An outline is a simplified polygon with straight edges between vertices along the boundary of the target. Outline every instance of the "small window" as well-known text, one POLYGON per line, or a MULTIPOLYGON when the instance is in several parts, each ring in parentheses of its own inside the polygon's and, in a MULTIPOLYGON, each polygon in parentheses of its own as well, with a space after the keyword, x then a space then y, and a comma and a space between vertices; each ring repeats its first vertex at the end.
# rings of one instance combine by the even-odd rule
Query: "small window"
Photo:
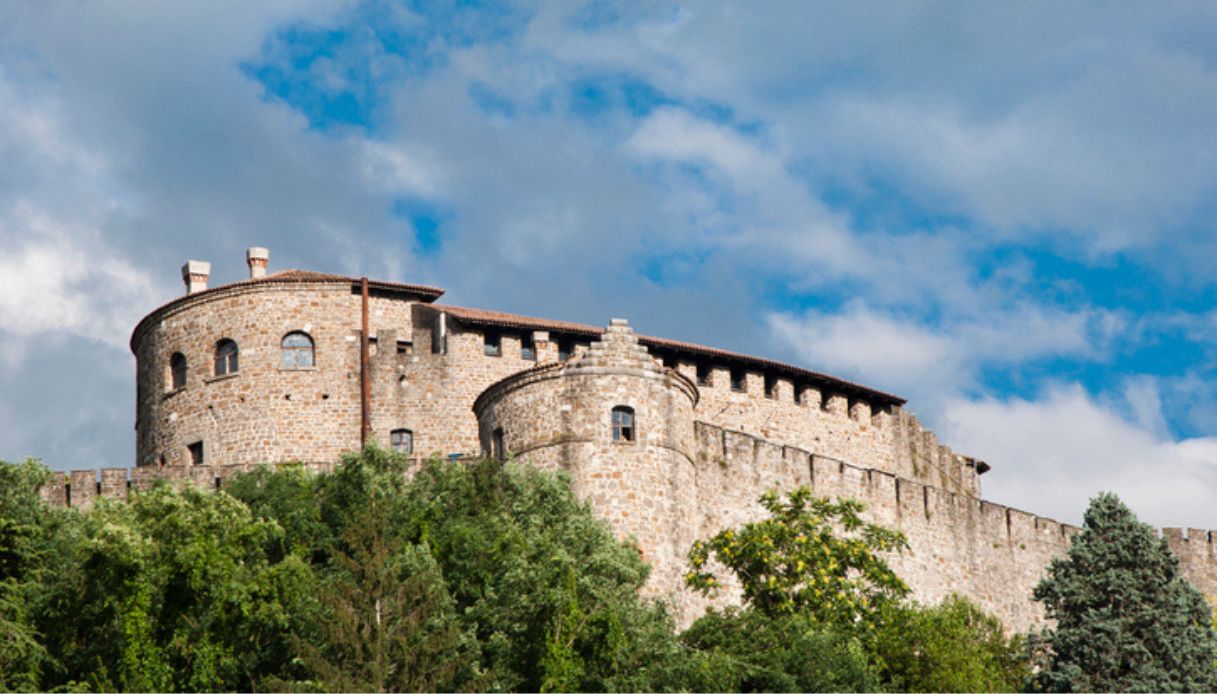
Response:
POLYGON ((230 339, 222 339, 217 343, 215 353, 215 375, 219 376, 237 373, 239 368, 238 357, 239 352, 237 344, 230 339))
POLYGON ((764 396, 768 399, 776 399, 776 379, 773 375, 766 374, 764 378, 764 396))
POLYGON ((746 388, 745 375, 745 371, 742 369, 731 369, 730 374, 730 386, 733 391, 740 392, 745 392, 746 388))
POLYGON ((307 369, 315 366, 314 353, 314 343, 311 337, 306 333, 297 331, 289 333, 282 339, 281 368, 288 369, 307 369))
POLYGON ((191 464, 196 466, 204 464, 204 451, 203 442, 199 441, 188 445, 189 456, 191 464))
POLYGON ((696 373, 697 385, 702 386, 711 386, 711 371, 709 365, 703 364, 698 364, 696 368, 696 373))
POLYGON ((492 452, 495 459, 504 462, 507 458, 507 453, 505 443, 503 428, 496 428, 492 434, 492 452))
POLYGON ((560 339, 558 345, 558 357, 560 361, 564 361, 570 358, 574 351, 574 344, 572 340, 566 339, 560 339))
POLYGON ((413 435, 411 430, 405 429, 396 429, 391 432, 390 441, 392 450, 401 454, 411 454, 413 451, 413 435))
POLYGON ((171 389, 177 389, 186 386, 187 370, 187 361, 184 355, 179 352, 175 352, 171 357, 170 361, 171 383, 171 389))
POLYGON ((501 347, 501 336, 496 332, 488 331, 484 333, 484 354, 488 356, 500 357, 502 352, 501 347))
POLYGON ((526 333, 521 336, 521 356, 523 360, 536 361, 537 357, 533 335, 530 333, 526 333))
POLYGON ((613 407, 612 414, 612 440, 630 442, 635 441, 635 424, 634 411, 632 408, 624 406, 613 407))

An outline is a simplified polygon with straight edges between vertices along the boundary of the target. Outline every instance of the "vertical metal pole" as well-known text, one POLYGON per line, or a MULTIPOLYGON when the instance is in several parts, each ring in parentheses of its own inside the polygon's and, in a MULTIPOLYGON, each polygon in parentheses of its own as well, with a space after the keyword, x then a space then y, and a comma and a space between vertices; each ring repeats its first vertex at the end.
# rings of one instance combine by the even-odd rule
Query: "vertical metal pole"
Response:
POLYGON ((369 287, 367 277, 361 278, 362 314, 360 353, 361 421, 361 446, 366 446, 371 432, 370 411, 370 403, 369 344, 369 287))

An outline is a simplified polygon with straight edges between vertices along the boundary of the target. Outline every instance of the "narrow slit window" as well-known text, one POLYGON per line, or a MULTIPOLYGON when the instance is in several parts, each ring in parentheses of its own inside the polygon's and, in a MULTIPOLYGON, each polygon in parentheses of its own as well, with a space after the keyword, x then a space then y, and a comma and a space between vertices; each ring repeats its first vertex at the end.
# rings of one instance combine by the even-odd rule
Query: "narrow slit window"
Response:
POLYGON ((216 346, 214 362, 215 368, 215 375, 220 376, 238 373, 239 364, 238 360, 239 352, 237 344, 233 340, 225 338, 219 341, 216 346))
POLYGON ((497 332, 487 331, 484 335, 484 354, 487 356, 500 357, 502 352, 501 345, 501 337, 497 332))
POLYGON ((635 414, 632 408, 624 406, 613 407, 612 414, 612 441, 618 441, 631 442, 635 441, 636 432, 635 423, 635 414))
POLYGON ((697 385, 702 386, 711 386, 711 371, 709 365, 703 364, 697 364, 696 371, 697 385))
POLYGON ((773 375, 766 374, 764 378, 764 396, 768 399, 776 399, 776 379, 773 375))
POLYGON ((412 431, 408 429, 396 429, 391 432, 390 441, 392 450, 395 452, 408 455, 413 453, 414 448, 412 431))
POLYGON ((171 385, 171 389, 177 389, 185 386, 187 377, 187 361, 185 356, 179 352, 175 352, 170 359, 171 385))
POLYGON ((524 333, 521 337, 521 359, 535 362, 537 358, 534 339, 532 333, 524 333))
POLYGON ((281 367, 285 369, 307 369, 315 366, 315 360, 314 343, 312 339, 307 333, 297 331, 286 334, 282 340, 281 367))
POLYGON ((492 453, 495 459, 499 461, 506 461, 507 457, 505 442, 504 432, 502 428, 496 428, 492 434, 492 453))

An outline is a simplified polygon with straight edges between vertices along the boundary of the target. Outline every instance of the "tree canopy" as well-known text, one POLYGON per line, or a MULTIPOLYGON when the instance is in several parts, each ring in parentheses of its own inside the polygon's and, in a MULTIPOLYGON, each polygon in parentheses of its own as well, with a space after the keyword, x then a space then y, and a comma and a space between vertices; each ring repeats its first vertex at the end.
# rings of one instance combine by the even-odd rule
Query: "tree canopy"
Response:
POLYGON ((1156 537, 1152 528, 1140 521, 1114 494, 1104 493, 1092 500, 1085 515, 1083 530, 1073 537, 1067 556, 1051 562, 1045 579, 1034 589, 1034 597, 1044 603, 1048 616, 1057 622, 1043 637, 1048 650, 1038 681, 1043 688, 1054 691, 1217 691, 1217 638, 1210 609, 1202 594, 1181 576, 1178 563, 1164 539, 1156 537))

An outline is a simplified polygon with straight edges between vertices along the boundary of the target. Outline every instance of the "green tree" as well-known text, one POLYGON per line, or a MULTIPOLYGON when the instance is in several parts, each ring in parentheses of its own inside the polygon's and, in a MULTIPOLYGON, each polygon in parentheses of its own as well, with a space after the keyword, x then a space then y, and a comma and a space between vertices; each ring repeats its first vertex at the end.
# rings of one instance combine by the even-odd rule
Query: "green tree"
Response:
POLYGON ((48 549, 47 533, 56 523, 57 512, 44 506, 39 495, 40 488, 50 479, 50 471, 38 461, 30 459, 21 464, 11 464, 0 460, 0 690, 37 690, 43 667, 49 663, 49 655, 42 644, 28 607, 42 578, 48 549))
POLYGON ((462 631, 439 569, 425 546, 405 544, 398 538, 387 539, 381 519, 372 514, 349 526, 344 539, 351 552, 336 554, 330 575, 321 588, 321 607, 315 628, 304 638, 296 636, 296 645, 317 682, 327 691, 445 691, 475 688, 478 662, 473 639, 462 631))
POLYGON ((1164 540, 1159 538, 1114 495, 1106 492, 1093 499, 1085 515, 1083 530, 1073 537, 1067 557, 1052 561, 1047 576, 1034 590, 1034 597, 1042 602, 1056 626, 1043 634, 1049 651, 1039 679, 1040 686, 1053 691, 1214 691, 1217 687, 1217 670, 1214 666, 1217 640, 1208 606, 1201 593, 1180 575, 1178 563, 1164 540))
POLYGON ((878 673, 870 662, 864 641, 852 625, 824 624, 801 614, 766 615, 753 609, 730 608, 723 611, 711 610, 681 635, 681 640, 700 659, 687 666, 682 674, 689 689, 696 691, 754 692, 763 691, 874 691, 880 687, 878 673))
POLYGON ((879 620, 872 644, 874 661, 886 689, 897 691, 932 692, 981 692, 1020 691, 1028 681, 1030 674, 1021 637, 1005 637, 1000 621, 964 598, 953 594, 937 605, 894 604, 887 607, 879 620))
POLYGON ((807 486, 792 490, 785 501, 774 491, 764 494, 759 501, 770 514, 766 519, 747 524, 739 530, 725 529, 708 540, 695 542, 688 557, 694 570, 686 576, 687 585, 707 594, 714 593, 721 583, 707 567, 712 556, 738 577, 746 604, 770 616, 802 614, 826 623, 850 623, 871 618, 886 603, 906 596, 909 590, 878 553, 900 551, 908 545, 902 533, 862 521, 863 504, 854 500, 832 500, 814 497, 807 486))
POLYGON ((57 571, 46 575, 37 609, 48 649, 57 655, 60 666, 43 680, 44 687, 85 686, 96 689, 172 690, 256 689, 261 679, 291 670, 289 636, 300 631, 306 617, 315 610, 312 569, 293 555, 271 562, 268 549, 280 545, 282 530, 274 523, 254 519, 246 506, 224 493, 188 487, 180 493, 162 485, 136 495, 128 502, 102 502, 85 514, 72 511, 80 521, 61 532, 57 571))

